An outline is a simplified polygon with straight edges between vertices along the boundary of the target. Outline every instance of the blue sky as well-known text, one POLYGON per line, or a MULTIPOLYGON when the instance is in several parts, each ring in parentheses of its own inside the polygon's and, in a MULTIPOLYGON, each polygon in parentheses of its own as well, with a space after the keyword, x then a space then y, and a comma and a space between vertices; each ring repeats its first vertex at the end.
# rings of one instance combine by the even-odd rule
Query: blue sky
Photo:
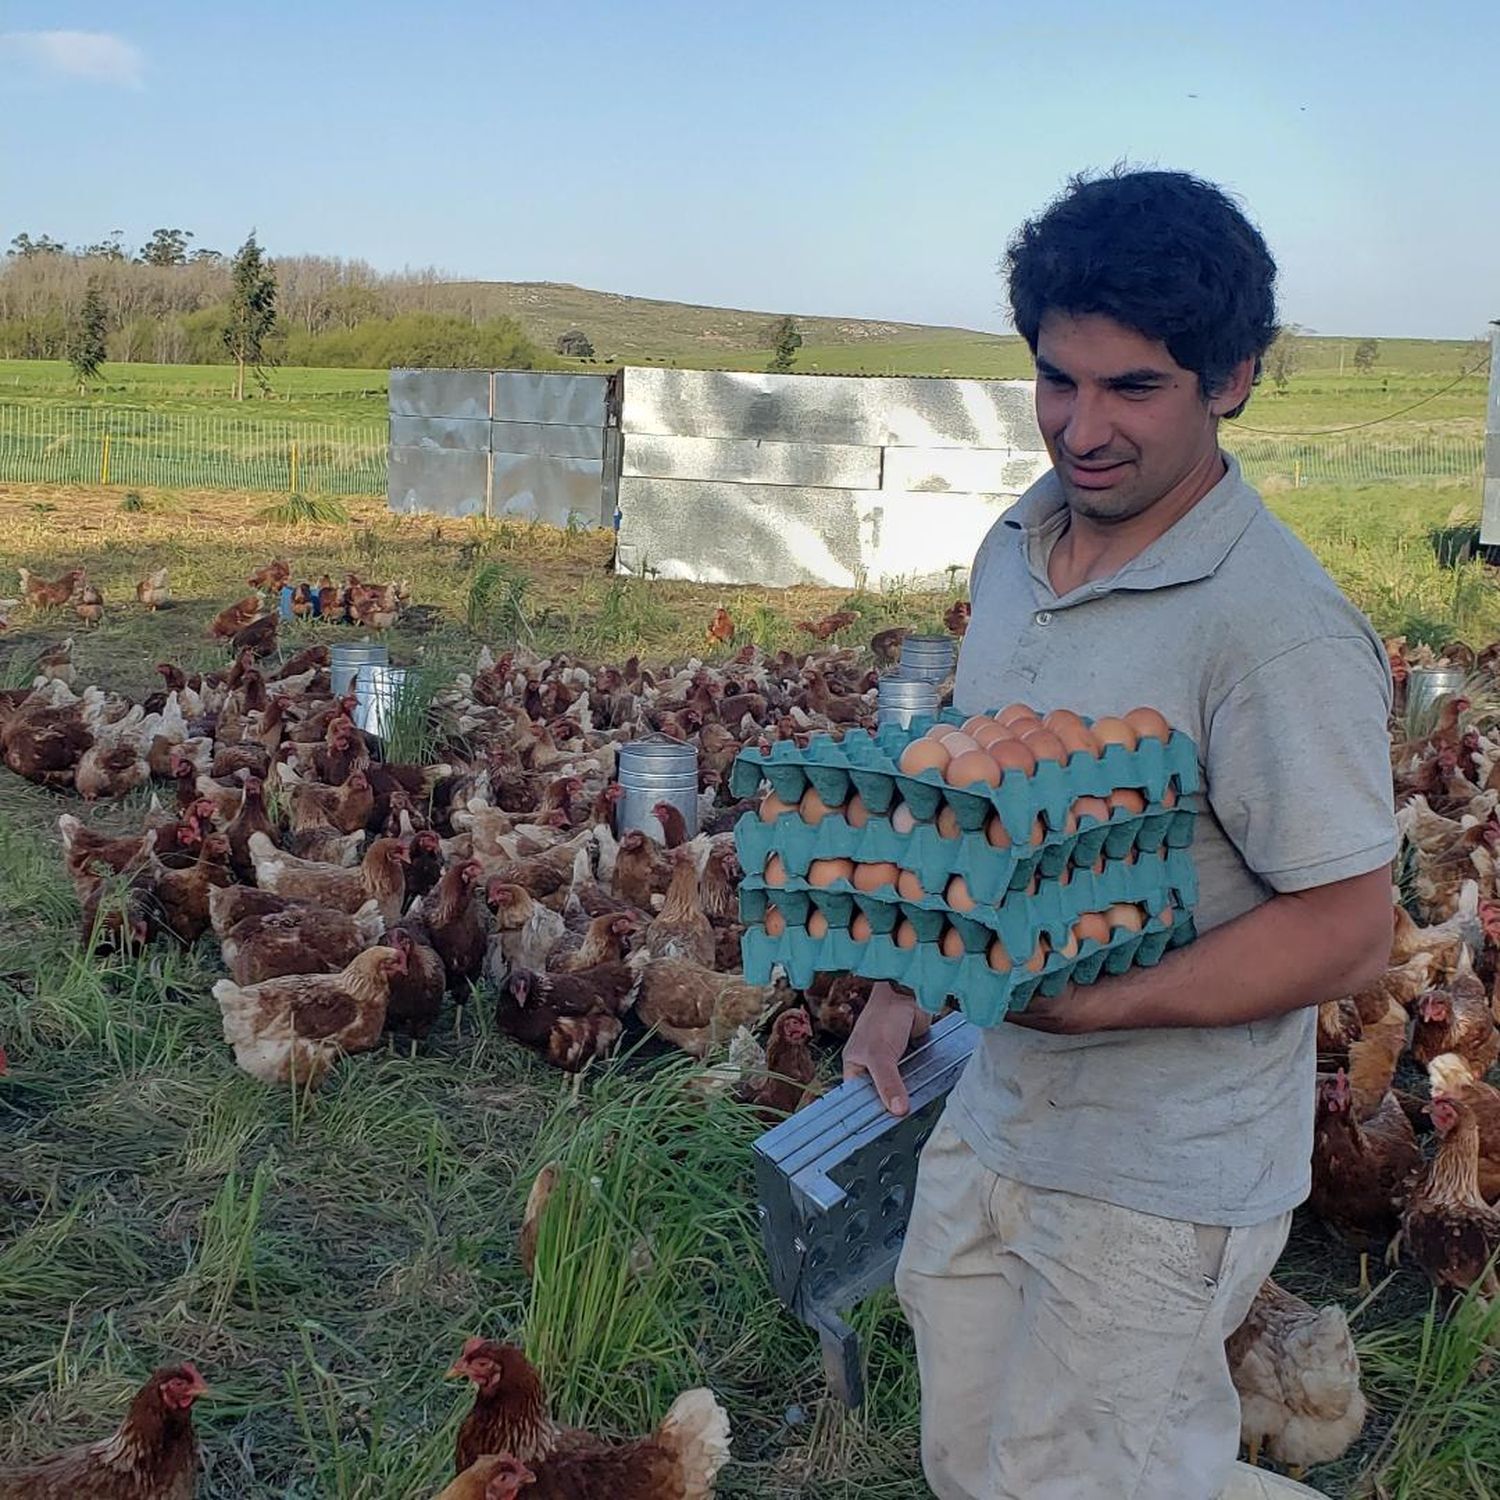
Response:
POLYGON ((996 265, 1009 233, 1074 171, 1123 158, 1198 171, 1242 194, 1282 264, 1284 316, 1325 333, 1470 337, 1500 314, 1499 5, 1493 0, 1256 3, 1217 7, 1079 0, 1071 4, 947 3, 564 4, 258 0, 254 6, 8 0, 0 24, 0 240, 24 230, 84 243, 118 227, 136 245, 158 224, 193 229, 198 243, 230 251, 253 224, 270 252, 358 256, 383 269, 432 265, 466 277, 566 281, 609 290, 760 309, 1005 327, 996 265))

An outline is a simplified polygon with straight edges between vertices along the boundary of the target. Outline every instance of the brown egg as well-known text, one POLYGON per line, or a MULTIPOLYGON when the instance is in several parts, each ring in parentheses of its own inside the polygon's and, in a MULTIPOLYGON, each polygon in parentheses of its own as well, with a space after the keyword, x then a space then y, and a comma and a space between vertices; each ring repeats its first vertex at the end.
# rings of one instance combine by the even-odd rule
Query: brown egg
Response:
POLYGON ((869 941, 873 935, 873 930, 868 917, 862 912, 855 912, 850 922, 849 931, 850 937, 856 941, 861 942, 869 941))
POLYGON ((957 815, 953 808, 946 802, 940 807, 936 821, 936 827, 940 837, 947 839, 959 839, 962 835, 962 829, 958 821, 957 815))
POLYGON ((955 730, 941 742, 951 759, 970 752, 979 750, 979 745, 975 740, 959 731, 955 730))
POLYGON ((1010 957, 1001 939, 997 936, 991 942, 987 951, 987 960, 991 969, 1000 972, 1008 972, 1012 966, 1010 957))
POLYGON ((1112 744, 1119 744, 1128 750, 1135 750, 1139 737, 1135 728, 1125 720, 1119 717, 1107 716, 1096 720, 1092 727, 1093 737, 1102 748, 1112 744))
POLYGON ((973 897, 963 876, 956 873, 948 882, 945 892, 945 900, 951 909, 961 912, 971 912, 978 904, 973 897))
POLYGON ((1003 726, 1007 726, 1019 719, 1039 720, 1040 716, 1035 709, 1022 702, 1015 702, 997 711, 994 716, 995 722, 1003 726))
POLYGON ((858 793, 852 795, 844 810, 844 818, 852 828, 861 829, 867 826, 870 815, 867 807, 858 793))
POLYGON ((1100 913, 1086 913, 1073 924, 1073 933, 1078 942, 1091 941, 1106 944, 1111 940, 1111 929, 1105 918, 1100 913))
POLYGON ((762 822, 773 822, 776 818, 785 813, 797 810, 797 804, 785 802, 773 792, 768 792, 762 800, 759 810, 759 817, 762 822))
POLYGON ((1046 839, 1046 824, 1039 814, 1034 820, 1028 842, 1033 846, 1040 846, 1046 839))
POLYGON ((974 750, 955 755, 944 772, 946 780, 955 787, 998 786, 1001 779, 1001 771, 992 757, 984 750, 976 746, 974 750))
POLYGON ((985 715, 973 715, 961 725, 961 732, 973 738, 978 739, 978 732, 982 729, 995 729, 994 721, 985 715))
POLYGON ((1008 730, 996 724, 992 721, 986 720, 976 730, 972 732, 971 737, 984 749, 990 749, 994 744, 1005 741, 1011 737, 1008 730))
POLYGON ((788 877, 786 869, 780 854, 773 853, 768 856, 764 869, 764 878, 768 885, 777 886, 784 886, 788 877))
POLYGON ((1178 795, 1175 783, 1169 781, 1164 790, 1161 800, 1161 805, 1167 809, 1174 808, 1178 800, 1178 795))
POLYGON ((1080 825, 1084 819, 1090 817, 1102 822, 1109 822, 1110 804, 1104 799, 1085 795, 1075 800, 1070 810, 1070 814, 1080 825))
POLYGON ((1034 973, 1040 972, 1045 966, 1050 948, 1047 937, 1043 934, 1038 940, 1032 953, 1025 964, 1025 968, 1034 973))
POLYGON ((1057 736, 1069 756, 1081 752, 1097 757, 1099 748, 1088 726, 1079 715, 1065 708, 1051 711, 1043 720, 1043 726, 1057 736))
POLYGON ((945 740, 948 736, 956 732, 960 732, 957 727, 950 723, 940 722, 935 724, 924 734, 923 738, 939 741, 945 740))
POLYGON ((1174 909, 1169 905, 1156 914, 1156 920, 1163 925, 1169 927, 1173 925, 1175 919, 1174 914, 1174 909))
POLYGON ((916 873, 908 869, 902 869, 899 874, 896 884, 898 893, 904 899, 915 902, 920 902, 926 894, 916 873))
POLYGON ((1169 738, 1171 730, 1167 720, 1159 711, 1148 707, 1137 707, 1122 716, 1126 724, 1135 730, 1139 739, 1153 738, 1164 742, 1169 738))
POLYGON ((779 937, 785 934, 786 928, 786 921, 780 910, 774 906, 768 906, 766 910, 763 924, 765 933, 771 937, 779 937))
POLYGON ((950 926, 944 928, 939 941, 939 947, 943 956, 952 959, 959 959, 963 957, 966 950, 962 938, 956 929, 950 926))
POLYGON ((1133 788, 1118 788, 1111 792, 1107 800, 1111 808, 1119 808, 1130 814, 1143 814, 1148 803, 1142 792, 1133 788))
POLYGON ((852 880, 855 888, 863 892, 873 892, 887 886, 895 886, 899 873, 898 867, 892 862, 865 862, 854 865, 852 880))
POLYGON ((901 771, 910 775, 918 775, 927 770, 944 771, 951 756, 945 745, 928 737, 913 741, 904 749, 898 763, 901 771))
POLYGON ((842 814, 844 810, 843 805, 831 806, 825 803, 815 789, 809 786, 801 799, 798 808, 801 817, 804 822, 814 826, 820 823, 825 817, 842 814))
POLYGON ((807 876, 809 884, 818 887, 826 887, 841 879, 849 880, 854 872, 853 862, 846 858, 825 858, 814 860, 809 864, 807 876))
POLYGON ((1070 931, 1064 943, 1054 949, 1067 959, 1071 959, 1077 956, 1079 949, 1077 936, 1070 931))
POLYGON ((895 926, 892 933, 893 941, 898 948, 905 949, 914 949, 918 942, 916 930, 909 920, 901 919, 895 926))
POLYGON ((825 914, 815 908, 809 912, 806 924, 806 930, 809 937, 814 938, 822 938, 827 936, 829 931, 829 923, 825 914))
POLYGON ((1064 764, 1068 757, 1068 749, 1057 735, 1043 726, 1024 731, 1022 742, 1035 757, 1038 763, 1047 761, 1064 764))
POLYGON ((1012 841, 1004 823, 998 815, 993 815, 986 821, 985 828, 986 841, 991 847, 1003 849, 1011 847, 1012 841))
POLYGON ((893 831, 901 836, 910 835, 917 825, 917 821, 909 806, 904 803, 898 803, 893 808, 890 814, 890 820, 893 831))
POLYGON ((987 752, 1001 772, 1013 770, 1029 776, 1036 769, 1037 755, 1021 739, 1008 739, 993 741, 988 747, 987 752))
POLYGON ((1103 915, 1112 928, 1124 928, 1133 932, 1140 932, 1144 926, 1144 917, 1140 907, 1132 903, 1115 903, 1108 908, 1103 915))

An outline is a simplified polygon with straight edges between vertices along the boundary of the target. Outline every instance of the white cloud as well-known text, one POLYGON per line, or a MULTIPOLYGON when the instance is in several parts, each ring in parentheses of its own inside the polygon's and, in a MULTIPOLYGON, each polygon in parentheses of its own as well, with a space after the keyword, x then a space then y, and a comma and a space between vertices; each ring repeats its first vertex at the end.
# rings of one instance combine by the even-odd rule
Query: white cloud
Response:
POLYGON ((145 59, 140 50, 129 41, 110 33, 63 30, 0 33, 0 54, 16 57, 43 72, 134 88, 141 87, 145 59))

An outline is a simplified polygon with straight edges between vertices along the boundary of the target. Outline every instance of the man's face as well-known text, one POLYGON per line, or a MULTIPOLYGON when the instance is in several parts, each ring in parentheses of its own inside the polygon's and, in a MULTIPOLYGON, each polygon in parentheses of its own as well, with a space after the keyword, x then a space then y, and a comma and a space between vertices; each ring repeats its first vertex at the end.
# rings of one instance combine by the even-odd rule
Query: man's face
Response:
POLYGON ((1248 391, 1252 365, 1247 361, 1218 396, 1205 400, 1196 374, 1178 365, 1165 346, 1100 315, 1071 316, 1054 312, 1045 315, 1038 331, 1036 409, 1039 426, 1071 510, 1104 525, 1139 516, 1217 455, 1217 418, 1238 405, 1248 391))

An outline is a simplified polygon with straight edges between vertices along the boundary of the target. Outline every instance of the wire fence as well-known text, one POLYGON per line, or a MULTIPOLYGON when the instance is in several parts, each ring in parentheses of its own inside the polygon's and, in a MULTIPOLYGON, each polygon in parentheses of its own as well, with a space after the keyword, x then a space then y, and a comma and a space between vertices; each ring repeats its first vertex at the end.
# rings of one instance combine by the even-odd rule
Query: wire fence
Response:
POLYGON ((251 421, 200 413, 145 412, 125 409, 0 405, 0 481, 40 483, 93 483, 156 488, 384 495, 387 487, 387 428, 384 423, 338 424, 251 421))
POLYGON ((1484 441, 1478 436, 1416 434, 1396 440, 1363 433, 1357 436, 1269 438, 1238 433, 1231 423, 1220 430, 1226 447, 1238 457, 1249 481, 1270 488, 1299 488, 1311 485, 1419 482, 1446 484, 1479 479, 1483 471, 1484 441))
MULTIPOLYGON (((378 495, 387 493, 387 426, 383 423, 268 422, 207 414, 0 403, 0 482, 98 483, 137 487, 378 495)), ((1483 439, 1477 436, 1415 434, 1393 440, 1368 433, 1347 436, 1270 438, 1239 432, 1229 423, 1222 434, 1252 482, 1273 489, 1327 484, 1444 483, 1478 482, 1483 468, 1483 439)))

